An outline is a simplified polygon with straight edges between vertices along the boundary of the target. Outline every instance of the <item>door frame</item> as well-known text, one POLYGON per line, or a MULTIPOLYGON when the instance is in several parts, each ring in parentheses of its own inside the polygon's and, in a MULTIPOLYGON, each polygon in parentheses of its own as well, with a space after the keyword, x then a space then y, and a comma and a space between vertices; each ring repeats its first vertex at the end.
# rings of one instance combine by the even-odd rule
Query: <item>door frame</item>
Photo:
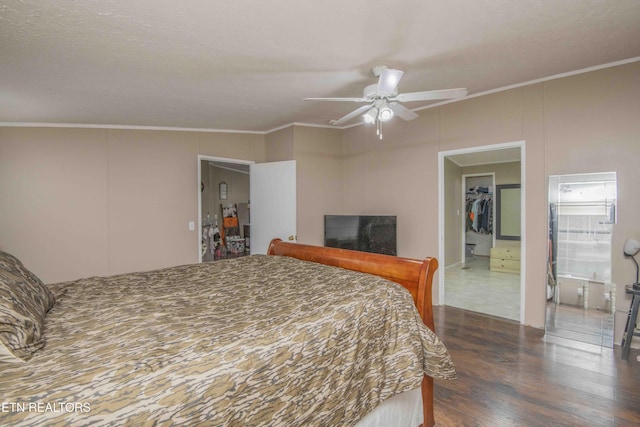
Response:
POLYGON ((520 148, 521 178, 521 234, 520 247, 521 251, 520 270, 520 323, 525 325, 525 308, 526 296, 525 292, 526 276, 526 174, 525 140, 466 148, 443 151, 439 151, 438 156, 438 258, 441 262, 442 267, 438 269, 438 298, 436 302, 437 305, 444 305, 445 298, 445 291, 444 287, 445 277, 445 233, 444 224, 445 216, 444 165, 444 161, 446 157, 454 155, 486 151, 491 151, 510 148, 520 148))
POLYGON ((202 198, 201 183, 202 179, 201 177, 202 171, 201 165, 202 161, 212 161, 226 163, 248 165, 255 164, 255 161, 227 158, 214 156, 202 155, 197 155, 197 184, 196 186, 198 193, 197 201, 198 199, 197 226, 197 234, 198 262, 202 264, 202 198))

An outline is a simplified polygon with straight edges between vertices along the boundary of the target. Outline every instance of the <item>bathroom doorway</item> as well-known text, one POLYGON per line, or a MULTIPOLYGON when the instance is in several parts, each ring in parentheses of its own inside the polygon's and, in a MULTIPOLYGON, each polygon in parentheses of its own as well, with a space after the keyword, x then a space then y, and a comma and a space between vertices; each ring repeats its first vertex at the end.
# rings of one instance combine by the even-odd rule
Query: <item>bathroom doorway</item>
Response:
POLYGON ((611 245, 613 228, 616 222, 617 180, 615 172, 549 176, 549 234, 547 276, 546 334, 609 348, 613 347, 615 300, 615 287, 611 281, 611 245))

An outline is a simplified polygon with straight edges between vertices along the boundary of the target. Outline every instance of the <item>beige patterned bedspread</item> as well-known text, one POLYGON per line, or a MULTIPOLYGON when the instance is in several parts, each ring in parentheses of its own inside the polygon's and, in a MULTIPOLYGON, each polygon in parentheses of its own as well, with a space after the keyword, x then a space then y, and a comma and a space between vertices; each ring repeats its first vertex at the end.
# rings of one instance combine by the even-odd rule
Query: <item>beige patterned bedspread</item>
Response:
POLYGON ((0 364, 0 425, 137 425, 286 426, 346 426, 354 424, 384 399, 419 386, 424 372, 437 378, 452 378, 456 374, 445 347, 421 321, 409 294, 399 285, 368 275, 284 257, 254 255, 230 260, 103 278, 94 277, 52 287, 63 294, 48 315, 45 328, 46 347, 25 364, 0 364))

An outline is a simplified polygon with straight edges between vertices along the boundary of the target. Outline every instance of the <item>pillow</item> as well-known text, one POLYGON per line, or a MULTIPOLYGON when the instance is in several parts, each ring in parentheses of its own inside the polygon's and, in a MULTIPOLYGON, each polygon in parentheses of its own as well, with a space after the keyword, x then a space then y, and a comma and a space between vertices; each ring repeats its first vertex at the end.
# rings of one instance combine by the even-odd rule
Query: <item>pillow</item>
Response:
POLYGON ((5 252, 0 251, 0 362, 24 362, 30 359, 35 351, 43 347, 44 343, 43 331, 45 315, 55 302, 55 297, 45 285, 16 258, 5 252))
POLYGON ((14 256, 6 252, 0 251, 0 269, 5 269, 11 271, 16 274, 22 277, 29 282, 33 282, 38 284, 46 289, 46 287, 40 279, 33 273, 26 268, 21 261, 14 256))
POLYGON ((25 284, 33 290, 33 298, 37 300, 45 314, 55 303, 55 296, 51 291, 35 274, 30 271, 14 256, 6 252, 0 251, 0 270, 8 271, 24 279, 25 284))

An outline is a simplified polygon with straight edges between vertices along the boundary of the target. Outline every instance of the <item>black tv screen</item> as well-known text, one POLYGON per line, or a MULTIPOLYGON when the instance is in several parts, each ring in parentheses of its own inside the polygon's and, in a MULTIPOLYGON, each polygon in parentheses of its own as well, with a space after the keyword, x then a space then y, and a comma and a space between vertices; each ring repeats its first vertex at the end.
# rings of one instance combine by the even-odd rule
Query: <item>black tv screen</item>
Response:
POLYGON ((348 215, 325 215, 324 220, 324 246, 391 255, 397 255, 396 237, 397 229, 397 223, 396 216, 370 216, 348 215))

